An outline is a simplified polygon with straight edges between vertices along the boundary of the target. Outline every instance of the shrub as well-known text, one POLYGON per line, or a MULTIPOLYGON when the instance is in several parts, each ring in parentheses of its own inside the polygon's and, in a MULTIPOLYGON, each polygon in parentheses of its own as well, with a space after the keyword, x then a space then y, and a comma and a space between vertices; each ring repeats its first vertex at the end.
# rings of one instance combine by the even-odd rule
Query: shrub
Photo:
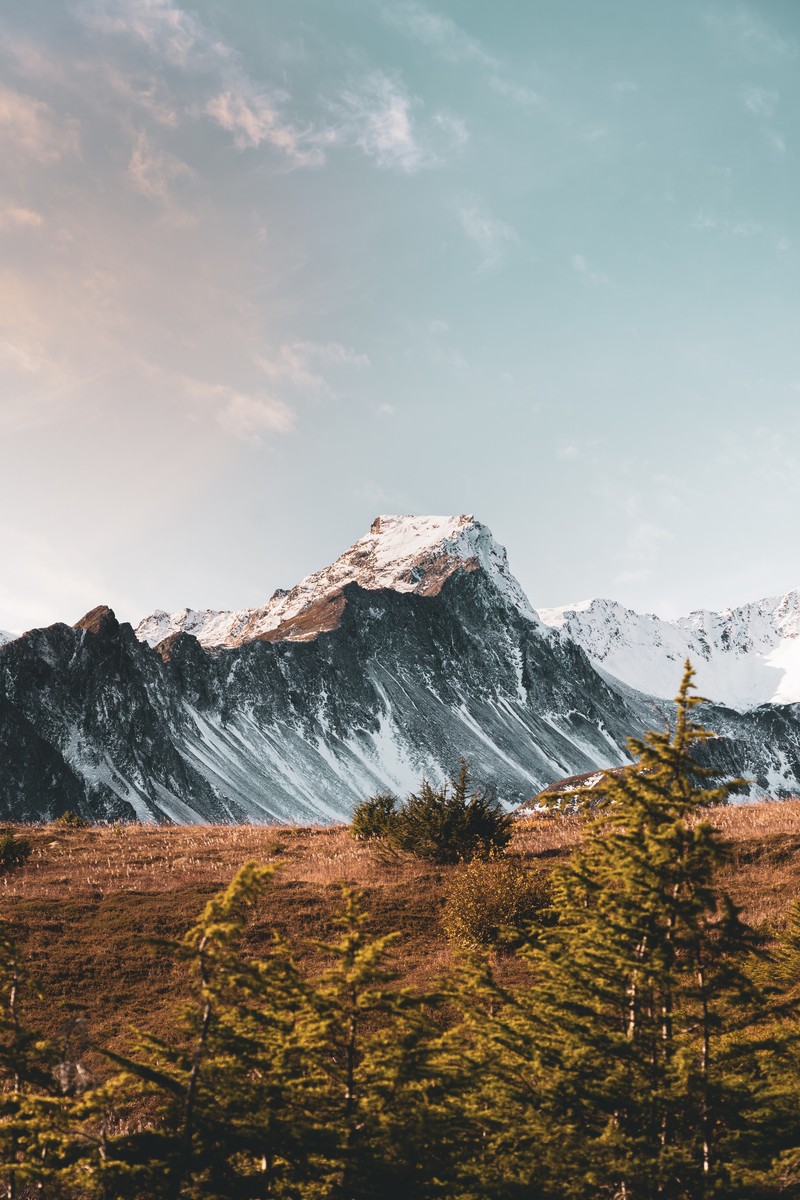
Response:
POLYGON ((358 840, 388 839, 397 821, 397 799, 389 793, 379 793, 359 803, 354 812, 351 829, 352 836, 358 840))
POLYGON ((521 943, 528 928, 535 923, 545 923, 551 903, 551 891, 548 877, 544 873, 527 871, 518 865, 501 860, 480 861, 474 860, 461 868, 452 879, 447 894, 441 922, 449 941, 460 948, 470 950, 502 946, 505 950, 512 950, 521 943))
POLYGON ((459 774, 437 790, 424 780, 418 795, 413 793, 400 811, 394 836, 398 848, 408 851, 418 857, 442 864, 488 857, 504 852, 511 838, 512 819, 499 808, 494 788, 478 788, 470 792, 468 763, 462 758, 459 774))
POLYGON ((499 808, 494 790, 489 788, 470 789, 469 770, 466 761, 462 759, 459 773, 437 790, 427 781, 398 808, 393 797, 383 795, 374 797, 360 805, 354 818, 353 836, 379 838, 389 847, 438 864, 468 861, 474 857, 486 858, 503 852, 511 838, 512 819, 499 808))
POLYGON ((68 809, 53 821, 53 826, 64 829, 83 829, 89 826, 90 822, 68 809))
POLYGON ((4 874, 18 867, 24 865, 31 853, 32 849, 30 842, 26 839, 17 837, 11 830, 0 830, 0 874, 4 874))

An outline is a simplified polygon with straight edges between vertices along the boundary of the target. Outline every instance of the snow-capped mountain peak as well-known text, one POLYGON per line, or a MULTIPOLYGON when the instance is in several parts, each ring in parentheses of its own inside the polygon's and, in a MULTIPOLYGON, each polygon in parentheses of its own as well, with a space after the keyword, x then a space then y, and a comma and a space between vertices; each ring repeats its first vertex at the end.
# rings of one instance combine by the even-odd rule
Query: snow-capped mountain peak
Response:
POLYGON ((510 602, 533 620, 538 620, 519 583, 509 570, 506 549, 494 539, 490 530, 470 514, 448 517, 378 516, 367 533, 328 570, 337 575, 352 575, 353 580, 368 589, 386 587, 400 591, 413 591, 423 594, 436 594, 453 569, 481 567, 510 602))
POLYGON ((288 591, 279 589, 263 607, 232 612, 181 610, 171 614, 158 610, 137 626, 137 637, 154 645, 178 631, 192 633, 206 647, 232 646, 271 635, 280 640, 308 640, 335 626, 342 611, 337 599, 346 585, 352 582, 367 590, 387 589, 435 596, 453 570, 482 568, 509 603, 534 623, 539 621, 516 578, 510 572, 505 549, 494 539, 489 529, 470 515, 453 516, 383 515, 375 518, 369 530, 330 566, 313 573, 288 591))
POLYGON ((639 614, 612 600, 597 599, 559 608, 538 610, 542 621, 563 631, 581 645, 595 666, 638 690, 667 699, 675 695, 686 657, 695 665, 698 691, 709 699, 744 711, 765 703, 794 703, 800 701, 800 589, 779 597, 771 597, 718 612, 699 610, 671 621, 651 614, 639 614))
POLYGON ((187 821, 322 821, 347 819, 355 803, 378 790, 404 794, 423 777, 438 782, 466 755, 478 780, 495 783, 507 804, 518 804, 563 777, 586 776, 626 763, 626 742, 669 719, 669 706, 656 697, 674 697, 687 653, 697 667, 700 692, 729 706, 704 709, 702 722, 720 736, 707 747, 715 771, 750 780, 750 795, 786 797, 800 788, 800 704, 757 703, 800 699, 800 592, 719 613, 696 612, 671 622, 601 599, 543 614, 551 629, 534 614, 488 529, 470 517, 382 517, 334 563, 252 610, 156 613, 137 632, 161 646, 154 654, 102 605, 71 626, 59 622, 0 648, 0 804, 6 820, 50 817, 67 807, 94 818, 187 821), (166 637, 185 630, 226 653, 204 653, 195 637, 166 637))

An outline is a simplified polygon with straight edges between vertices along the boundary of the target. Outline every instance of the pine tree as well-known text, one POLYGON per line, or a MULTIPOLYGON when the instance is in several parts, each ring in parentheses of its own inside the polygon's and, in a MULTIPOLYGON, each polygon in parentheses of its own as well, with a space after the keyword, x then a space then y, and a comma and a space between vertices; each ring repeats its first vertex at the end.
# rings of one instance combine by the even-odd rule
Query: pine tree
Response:
POLYGON ((272 868, 250 863, 242 867, 226 890, 209 901, 198 922, 172 950, 195 972, 195 1001, 187 1010, 173 1042, 142 1036, 135 1058, 106 1053, 123 1071, 111 1087, 119 1104, 149 1103, 151 1116, 144 1129, 117 1135, 106 1148, 104 1169, 121 1194, 153 1198, 201 1197, 218 1198, 282 1195, 281 1182, 293 1157, 303 1156, 302 1135, 287 1097, 301 1072, 300 1055, 295 1034, 306 991, 287 947, 277 937, 267 958, 246 961, 239 948, 250 908, 261 897, 271 878, 272 868))
POLYGON ((303 980, 286 945, 277 938, 268 957, 245 960, 239 948, 248 910, 269 883, 270 870, 250 864, 241 870, 225 892, 211 900, 197 923, 172 950, 195 971, 196 998, 170 1041, 144 1036, 131 1058, 106 1052, 122 1072, 74 1109, 72 1148, 85 1144, 79 1167, 93 1180, 96 1194, 156 1200, 225 1200, 270 1197, 298 1200, 364 1200, 449 1195, 439 1189, 454 1127, 448 1077, 436 1062, 441 1035, 425 1011, 436 999, 393 988, 385 959, 398 934, 370 938, 358 894, 345 889, 338 941, 316 944, 334 962, 317 980, 303 980), (110 1101, 125 1130, 105 1137, 101 1150, 80 1140, 100 1124, 110 1101))
POLYGON ((512 820, 498 805, 496 794, 492 788, 471 788, 468 763, 462 758, 458 772, 438 790, 424 779, 418 793, 413 793, 390 819, 387 836, 396 848, 439 864, 459 862, 503 853, 511 838, 512 820))
POLYGON ((442 1051, 442 1035, 429 1016, 439 997, 392 987, 393 974, 385 960, 399 933, 373 938, 367 933, 361 893, 344 888, 344 911, 336 921, 341 931, 338 941, 318 945, 334 962, 313 987, 314 1022, 308 1042, 325 1075, 317 1097, 321 1154, 316 1161, 316 1185, 301 1194, 341 1200, 402 1200, 451 1195, 448 1176, 453 1176, 455 1148, 461 1137, 450 1100, 461 1079, 442 1051))
POLYGON ((51 1174, 45 1152, 53 1144, 58 1116, 58 1103, 47 1103, 56 1091, 54 1074, 59 1058, 55 1043, 27 1025, 24 1018, 24 997, 33 987, 8 924, 0 920, 0 1167, 4 1180, 4 1195, 10 1200, 18 1196, 26 1183, 41 1183, 51 1174))
POLYGON ((742 1005, 755 1004, 755 990, 743 966, 753 942, 728 896, 716 886, 715 873, 725 856, 719 840, 702 817, 705 807, 724 801, 730 787, 713 787, 692 752, 712 735, 692 723, 691 711, 701 700, 690 695, 693 671, 688 663, 677 700, 675 728, 629 743, 635 763, 621 774, 606 776, 602 801, 586 818, 584 843, 569 863, 554 874, 554 905, 560 916, 556 926, 540 930, 525 953, 532 977, 530 985, 498 999, 502 1017, 484 1025, 483 1037, 493 1045, 504 1076, 493 1081, 495 1099, 516 1115, 518 1137, 508 1127, 495 1131, 496 1152, 505 1159, 504 1182, 496 1194, 637 1200, 710 1196, 725 1185, 727 1173, 720 1145, 736 1125, 741 1092, 723 1064, 725 1036, 741 1022, 742 1005))

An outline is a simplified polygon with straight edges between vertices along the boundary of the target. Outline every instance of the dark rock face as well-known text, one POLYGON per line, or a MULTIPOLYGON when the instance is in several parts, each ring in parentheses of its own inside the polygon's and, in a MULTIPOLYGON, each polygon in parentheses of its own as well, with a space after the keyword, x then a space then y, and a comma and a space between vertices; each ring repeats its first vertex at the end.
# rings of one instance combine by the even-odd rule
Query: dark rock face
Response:
POLYGON ((119 631, 119 624, 113 611, 105 605, 100 605, 89 612, 74 625, 74 629, 81 629, 94 634, 112 636, 119 631))
MULTIPOLYGON (((209 653, 188 633, 175 634, 151 650, 106 608, 96 609, 74 627, 59 624, 32 632, 0 648, 0 817, 42 819, 69 808, 96 819, 127 817, 180 821, 326 821, 347 818, 358 800, 380 788, 406 792, 425 775, 437 780, 468 756, 476 779, 494 784, 509 807, 518 804, 557 779, 624 763, 626 739, 668 719, 668 707, 599 675, 577 643, 529 619, 502 596, 482 569, 471 566, 448 577, 436 595, 345 587, 336 625, 300 641, 258 640, 209 653)), ((772 707, 744 715, 707 705, 701 718, 726 737, 710 751, 721 769, 754 778, 761 793, 797 792, 800 775, 800 706, 772 707)))

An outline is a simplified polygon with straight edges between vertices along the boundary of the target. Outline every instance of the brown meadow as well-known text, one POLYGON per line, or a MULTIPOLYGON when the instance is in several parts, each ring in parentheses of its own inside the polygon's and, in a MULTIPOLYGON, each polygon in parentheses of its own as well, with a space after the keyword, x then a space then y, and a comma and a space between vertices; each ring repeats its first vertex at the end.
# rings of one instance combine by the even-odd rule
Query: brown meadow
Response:
MULTIPOLYGON (((313 973, 324 965, 324 951, 314 943, 333 937, 342 883, 363 889, 371 928, 376 935, 399 929, 402 935, 393 956, 400 983, 425 987, 441 976, 455 959, 439 921, 453 867, 434 866, 405 857, 391 857, 352 839, 348 827, 118 825, 74 830, 51 826, 15 827, 34 847, 26 866, 0 879, 0 915, 10 921, 41 994, 26 1001, 30 1017, 52 1031, 74 1016, 85 1015, 92 1039, 110 1045, 127 1043, 131 1026, 166 1033, 177 1003, 187 994, 187 979, 162 942, 182 935, 212 893, 224 886, 243 863, 252 860, 276 865, 275 886, 253 915, 245 949, 257 954, 277 931, 290 939, 304 968, 313 973)), ((800 800, 712 809, 707 815, 730 848, 730 861, 721 878, 747 921, 773 936, 781 930, 789 904, 800 895, 800 800)), ((581 817, 540 814, 517 822, 509 853, 518 863, 545 868, 568 856, 581 837, 581 817)), ((514 958, 498 962, 499 973, 511 979, 520 969, 514 958)))

